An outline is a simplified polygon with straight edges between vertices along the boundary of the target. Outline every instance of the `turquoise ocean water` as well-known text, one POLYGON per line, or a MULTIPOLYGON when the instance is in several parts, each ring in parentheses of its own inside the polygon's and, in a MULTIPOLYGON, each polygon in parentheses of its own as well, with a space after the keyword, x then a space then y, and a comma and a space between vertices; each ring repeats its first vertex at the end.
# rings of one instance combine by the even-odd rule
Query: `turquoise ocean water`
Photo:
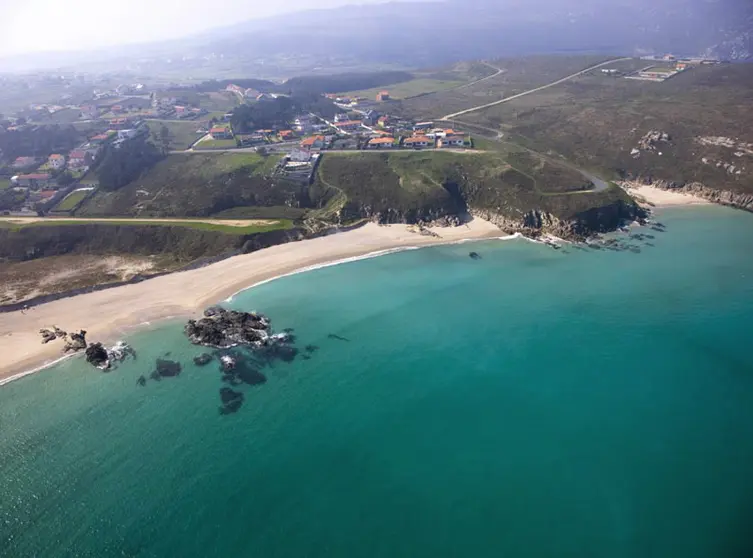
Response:
POLYGON ((230 307, 267 312, 277 330, 294 327, 298 346, 318 345, 311 357, 265 368, 266 384, 240 387, 246 402, 236 414, 219 415, 221 376, 215 363, 199 369, 190 360, 203 351, 184 340, 181 323, 166 323, 128 338, 139 358, 105 375, 74 359, 0 388, 0 557, 468 557, 740 557, 753 555, 753 216, 715 206, 663 210, 666 233, 640 229, 656 237, 638 253, 569 249, 567 254, 522 240, 485 242, 421 249, 322 269, 273 281, 234 297, 230 307), (182 375, 136 386, 138 375, 149 374, 159 356, 182 362, 182 375), (468 250, 480 252, 483 260, 470 260, 468 250))

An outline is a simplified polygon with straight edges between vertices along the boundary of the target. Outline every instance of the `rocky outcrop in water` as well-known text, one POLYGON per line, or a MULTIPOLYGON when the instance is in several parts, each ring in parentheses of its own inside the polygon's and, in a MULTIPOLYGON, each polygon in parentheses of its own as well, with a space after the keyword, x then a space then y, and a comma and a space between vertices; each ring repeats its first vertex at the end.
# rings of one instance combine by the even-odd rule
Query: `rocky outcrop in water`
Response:
POLYGON ((204 312, 204 318, 197 320, 190 320, 185 327, 185 332, 190 341, 194 344, 218 348, 228 348, 240 345, 247 345, 261 347, 272 339, 270 332, 270 320, 263 315, 229 310, 218 307, 211 307, 204 312))
POLYGON ((136 354, 132 347, 119 340, 113 347, 107 349, 100 343, 93 343, 88 346, 86 350, 86 360, 94 366, 102 370, 108 370, 118 363, 123 361, 128 357, 136 358, 136 354))
POLYGON ((204 366, 206 365, 213 360, 213 356, 207 353, 205 353, 194 358, 193 361, 197 366, 204 366))
POLYGON ((104 368, 109 367, 109 360, 107 351, 101 343, 91 343, 86 350, 86 361, 96 367, 101 369, 104 368))

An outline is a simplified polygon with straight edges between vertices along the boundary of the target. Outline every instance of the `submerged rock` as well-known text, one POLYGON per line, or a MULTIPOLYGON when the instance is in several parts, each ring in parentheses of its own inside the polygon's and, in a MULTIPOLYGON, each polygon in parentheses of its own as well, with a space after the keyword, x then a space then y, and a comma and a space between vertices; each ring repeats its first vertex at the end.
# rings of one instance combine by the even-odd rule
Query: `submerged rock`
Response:
POLYGON ((329 334, 328 337, 330 339, 338 340, 340 341, 349 342, 349 339, 346 338, 335 334, 329 334))
POLYGON ((146 376, 142 375, 137 379, 137 385, 141 386, 145 386, 147 382, 146 376))
POLYGON ((231 388, 224 387, 220 389, 220 397, 222 404, 220 408, 220 414, 229 414, 237 412, 242 405, 244 400, 244 396, 243 393, 232 390, 231 388))
POLYGON ((101 343, 92 343, 86 350, 86 361, 96 367, 101 369, 105 369, 109 367, 109 360, 107 351, 101 343))
POLYGON ((181 367, 180 363, 164 359, 156 359, 156 368, 155 372, 157 373, 159 377, 173 377, 178 376, 181 372, 182 367, 181 367))
POLYGON ((197 366, 204 366, 213 360, 213 359, 212 355, 205 353, 194 358, 193 361, 197 366))
POLYGON ((482 259, 480 255, 476 252, 470 252, 469 255, 470 258, 475 260, 479 260, 482 259))

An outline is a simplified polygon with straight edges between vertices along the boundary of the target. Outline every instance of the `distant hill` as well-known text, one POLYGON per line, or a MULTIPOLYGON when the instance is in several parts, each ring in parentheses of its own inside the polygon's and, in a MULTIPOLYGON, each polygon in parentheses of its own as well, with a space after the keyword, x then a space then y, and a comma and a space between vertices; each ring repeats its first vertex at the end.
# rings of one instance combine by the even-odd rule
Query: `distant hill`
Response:
POLYGON ((706 55, 732 61, 753 60, 753 2, 742 0, 449 0, 433 2, 413 1, 316 10, 244 22, 178 40, 85 53, 54 53, 50 55, 31 55, 15 60, 0 60, 0 69, 34 65, 56 66, 90 64, 100 70, 105 60, 117 61, 116 65, 150 73, 218 76, 218 72, 232 71, 233 75, 251 75, 281 79, 294 75, 386 69, 406 69, 441 65, 462 60, 558 53, 638 55, 669 52, 682 55, 706 55))
POLYGON ((285 54, 330 57, 348 54, 368 62, 401 63, 411 66, 423 66, 465 59, 561 52, 590 52, 636 54, 649 53, 708 54, 726 59, 745 60, 753 58, 753 3, 734 0, 547 0, 449 0, 444 2, 393 3, 304 12, 240 24, 205 35, 201 43, 215 52, 229 53, 252 45, 256 56, 285 54))

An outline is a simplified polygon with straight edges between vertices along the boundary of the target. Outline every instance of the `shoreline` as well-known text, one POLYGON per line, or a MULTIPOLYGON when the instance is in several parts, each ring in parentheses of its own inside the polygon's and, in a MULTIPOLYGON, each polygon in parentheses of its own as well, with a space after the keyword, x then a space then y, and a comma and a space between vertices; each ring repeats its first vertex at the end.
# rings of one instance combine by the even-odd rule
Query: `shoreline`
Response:
POLYGON ((712 202, 704 198, 687 193, 667 190, 648 185, 635 181, 627 181, 620 184, 627 193, 635 198, 637 202, 650 208, 655 207, 669 207, 699 205, 712 205, 712 202))
POLYGON ((252 253, 232 257, 201 268, 169 274, 146 281, 60 299, 31 308, 25 314, 18 311, 0 314, 0 354, 5 355, 0 366, 0 387, 82 353, 62 355, 62 342, 58 340, 42 345, 38 330, 56 325, 67 331, 87 330, 87 341, 109 344, 126 334, 125 330, 137 329, 157 321, 198 316, 209 305, 231 300, 241 292, 280 278, 325 267, 422 247, 471 241, 511 238, 490 222, 476 218, 461 227, 431 228, 438 236, 420 235, 408 225, 379 225, 370 223, 358 229, 266 248, 252 253))

